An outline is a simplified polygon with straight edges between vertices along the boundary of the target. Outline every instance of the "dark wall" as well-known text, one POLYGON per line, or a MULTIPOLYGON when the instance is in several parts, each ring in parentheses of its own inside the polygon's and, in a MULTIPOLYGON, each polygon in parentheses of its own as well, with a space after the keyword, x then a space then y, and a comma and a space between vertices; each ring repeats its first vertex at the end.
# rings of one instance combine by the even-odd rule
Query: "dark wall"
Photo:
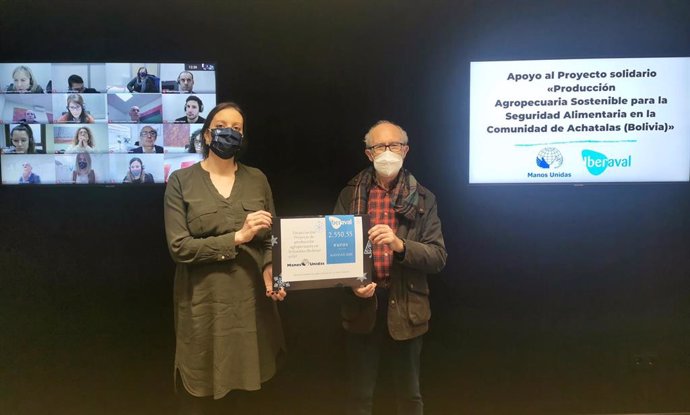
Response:
MULTIPOLYGON (((449 256, 447 268, 432 279, 433 322, 425 343, 422 385, 429 414, 573 413, 690 411, 690 254, 690 195, 688 183, 572 186, 468 186, 469 61, 476 60, 618 57, 690 56, 690 3, 683 1, 339 1, 268 1, 158 2, 110 1, 32 2, 20 10, 8 1, 0 0, 0 10, 15 10, 0 19, 0 60, 7 62, 217 61, 218 99, 238 101, 246 111, 250 149, 245 161, 262 169, 270 179, 279 215, 325 214, 331 210, 340 187, 366 164, 361 141, 368 127, 380 118, 397 121, 409 132, 411 149, 405 165, 437 195, 449 256)), ((0 412, 16 414, 173 413, 172 263, 166 249, 162 219, 163 188, 0 188, 0 412)), ((331 290, 291 292, 281 308, 290 353, 288 362, 269 390, 275 399, 251 398, 262 413, 336 413, 344 381, 343 333, 339 328, 337 294, 331 290)), ((382 411, 390 395, 376 403, 382 411)))

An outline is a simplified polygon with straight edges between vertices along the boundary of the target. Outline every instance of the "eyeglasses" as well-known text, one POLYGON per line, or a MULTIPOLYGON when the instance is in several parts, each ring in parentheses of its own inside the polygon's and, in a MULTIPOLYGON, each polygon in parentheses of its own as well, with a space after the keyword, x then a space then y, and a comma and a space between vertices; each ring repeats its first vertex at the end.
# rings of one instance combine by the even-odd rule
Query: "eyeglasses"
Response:
POLYGON ((139 135, 141 137, 153 137, 157 136, 157 133, 154 131, 141 131, 139 135))
POLYGON ((67 107, 71 110, 77 110, 81 109, 81 106, 74 105, 70 105, 67 107))
POLYGON ((388 149, 395 153, 401 153, 403 148, 408 144, 398 142, 387 144, 379 144, 372 146, 366 148, 371 151, 374 155, 378 155, 383 153, 388 149))

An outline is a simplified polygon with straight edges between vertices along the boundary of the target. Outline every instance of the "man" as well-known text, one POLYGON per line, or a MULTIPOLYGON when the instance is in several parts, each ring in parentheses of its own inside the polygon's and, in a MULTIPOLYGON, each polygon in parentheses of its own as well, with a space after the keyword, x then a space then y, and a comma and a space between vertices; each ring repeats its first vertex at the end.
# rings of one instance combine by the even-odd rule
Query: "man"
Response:
POLYGON ((191 95, 186 99, 185 108, 185 116, 176 119, 175 122, 178 123, 204 123, 206 119, 199 115, 203 110, 203 103, 199 97, 191 95))
POLYGON ((35 123, 36 123, 36 115, 34 111, 29 109, 28 108, 25 112, 25 118, 19 121, 21 122, 30 123, 28 124, 35 123))
POLYGON ((423 404, 419 384, 422 336, 428 329, 430 314, 427 274, 439 272, 445 265, 447 257, 434 195, 420 184, 402 165, 409 150, 407 133, 399 126, 387 121, 378 121, 365 136, 366 155, 373 164, 354 177, 341 192, 335 208, 335 214, 370 214, 371 226, 368 235, 372 245, 374 265, 373 282, 347 291, 342 311, 343 325, 347 332, 347 344, 350 378, 348 414, 371 414, 373 397, 381 357, 389 358, 394 374, 398 414, 423 414, 423 404))
POLYGON ((131 108, 130 106, 129 114, 131 122, 137 123, 140 122, 140 108, 137 106, 132 106, 131 108))
POLYGON ((139 139, 140 146, 133 149, 129 153, 163 153, 165 149, 161 146, 155 145, 157 137, 157 131, 152 127, 147 125, 140 130, 139 139))
POLYGON ((182 71, 178 76, 177 81, 178 85, 178 89, 180 93, 194 93, 193 89, 194 83, 194 78, 192 73, 188 71, 182 71))
POLYGON ((22 164, 23 170, 22 175, 19 179, 19 184, 41 184, 40 176, 33 173, 31 164, 27 162, 22 164))
POLYGON ((68 77, 68 91, 78 93, 98 93, 97 89, 91 88, 85 88, 83 79, 79 75, 73 74, 68 77))

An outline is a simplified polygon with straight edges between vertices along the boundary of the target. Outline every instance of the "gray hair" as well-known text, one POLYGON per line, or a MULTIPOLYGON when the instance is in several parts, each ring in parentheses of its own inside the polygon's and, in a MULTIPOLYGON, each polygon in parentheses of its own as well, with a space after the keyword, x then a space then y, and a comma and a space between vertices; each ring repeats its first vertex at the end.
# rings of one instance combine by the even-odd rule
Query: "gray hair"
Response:
POLYGON ((403 128, 396 124, 390 121, 383 120, 378 121, 369 129, 364 138, 365 145, 368 147, 371 146, 372 137, 371 134, 374 129, 378 126, 382 124, 388 124, 392 125, 396 127, 400 130, 401 136, 401 142, 404 144, 408 144, 408 137, 406 132, 403 128))

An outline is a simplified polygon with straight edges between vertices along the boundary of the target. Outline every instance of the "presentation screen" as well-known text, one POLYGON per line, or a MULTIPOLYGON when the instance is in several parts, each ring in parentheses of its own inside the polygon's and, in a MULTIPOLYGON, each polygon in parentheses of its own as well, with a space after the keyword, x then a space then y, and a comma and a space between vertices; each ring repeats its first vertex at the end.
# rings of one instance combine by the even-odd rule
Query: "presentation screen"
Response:
POLYGON ((208 113, 216 104, 215 65, 211 63, 149 63, 141 62, 119 63, 21 63, 0 63, 0 176, 3 185, 75 185, 80 184, 119 185, 164 183, 172 171, 190 166, 200 160, 199 133, 208 113))
POLYGON ((633 58, 472 62, 470 86, 469 183, 563 183, 680 182, 690 180, 690 57, 668 58, 633 58))

